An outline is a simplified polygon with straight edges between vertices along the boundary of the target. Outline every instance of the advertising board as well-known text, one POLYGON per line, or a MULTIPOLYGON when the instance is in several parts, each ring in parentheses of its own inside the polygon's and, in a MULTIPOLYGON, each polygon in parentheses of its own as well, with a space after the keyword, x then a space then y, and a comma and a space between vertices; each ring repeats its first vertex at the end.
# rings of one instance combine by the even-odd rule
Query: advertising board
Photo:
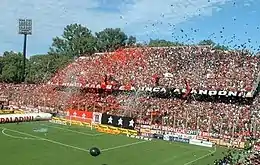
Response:
POLYGON ((180 142, 185 143, 189 143, 190 139, 186 138, 179 137, 175 135, 164 135, 163 138, 163 140, 169 141, 180 142))
POLYGON ((50 120, 52 117, 52 115, 48 113, 30 113, 26 114, 8 114, 0 115, 0 124, 11 123, 24 122, 39 121, 46 120, 50 120))
POLYGON ((190 139, 189 144, 197 145, 197 146, 212 147, 213 145, 213 143, 208 141, 199 140, 195 139, 190 139))

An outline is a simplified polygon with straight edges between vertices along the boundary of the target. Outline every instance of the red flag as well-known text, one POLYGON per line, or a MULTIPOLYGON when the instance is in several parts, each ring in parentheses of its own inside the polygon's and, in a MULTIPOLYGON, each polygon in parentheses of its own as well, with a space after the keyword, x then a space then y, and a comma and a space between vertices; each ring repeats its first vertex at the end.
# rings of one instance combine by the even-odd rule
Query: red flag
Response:
POLYGON ((107 85, 104 81, 103 83, 102 81, 101 86, 102 89, 106 89, 106 85, 107 85))
POLYGON ((186 98, 191 92, 191 88, 188 82, 185 80, 186 90, 185 94, 181 97, 186 98))
POLYGON ((157 74, 154 74, 152 77, 152 79, 153 83, 157 86, 159 86, 159 82, 160 78, 157 74))
POLYGON ((129 83, 125 85, 125 90, 131 90, 131 86, 132 87, 130 83, 129 83))

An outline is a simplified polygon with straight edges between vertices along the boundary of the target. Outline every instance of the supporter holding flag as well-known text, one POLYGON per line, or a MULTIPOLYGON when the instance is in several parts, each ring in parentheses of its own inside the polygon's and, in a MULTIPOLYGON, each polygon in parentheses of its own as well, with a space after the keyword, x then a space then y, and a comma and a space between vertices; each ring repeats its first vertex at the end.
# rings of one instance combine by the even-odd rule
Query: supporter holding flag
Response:
POLYGON ((159 82, 160 78, 159 75, 155 74, 152 76, 153 83, 154 81, 155 86, 159 86, 159 82))
POLYGON ((189 83, 185 78, 184 82, 185 80, 186 90, 186 91, 182 97, 185 98, 186 98, 190 95, 191 91, 191 88, 189 83))
POLYGON ((125 90, 129 91, 130 90, 131 90, 132 85, 130 84, 132 83, 127 83, 125 86, 125 90))
POLYGON ((105 75, 104 78, 104 80, 102 80, 101 87, 101 89, 106 89, 107 81, 108 77, 107 79, 107 75, 105 75))

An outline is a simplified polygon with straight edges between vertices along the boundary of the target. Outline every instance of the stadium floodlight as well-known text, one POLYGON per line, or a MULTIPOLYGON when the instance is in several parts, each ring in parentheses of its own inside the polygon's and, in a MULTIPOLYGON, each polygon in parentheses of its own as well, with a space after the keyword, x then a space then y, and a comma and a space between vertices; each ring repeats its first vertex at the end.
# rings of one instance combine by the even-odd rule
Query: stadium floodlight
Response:
POLYGON ((26 65, 25 67, 26 63, 25 65, 26 59, 26 55, 27 39, 27 35, 32 35, 32 20, 30 19, 19 19, 19 34, 20 34, 24 35, 24 39, 23 52, 23 70, 22 68, 23 74, 22 72, 23 77, 22 81, 25 82, 26 73, 25 71, 26 65))

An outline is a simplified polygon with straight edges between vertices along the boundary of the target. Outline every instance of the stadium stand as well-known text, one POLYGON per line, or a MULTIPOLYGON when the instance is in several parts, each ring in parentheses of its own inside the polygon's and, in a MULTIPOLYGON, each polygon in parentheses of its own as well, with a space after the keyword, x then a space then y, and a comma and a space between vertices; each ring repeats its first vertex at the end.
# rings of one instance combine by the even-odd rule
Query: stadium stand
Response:
MULTIPOLYGON (((211 47, 207 46, 185 46, 181 47, 149 48, 135 48, 121 49, 112 53, 102 53, 96 54, 90 57, 80 57, 72 63, 62 70, 58 71, 54 77, 46 84, 35 85, 23 84, 0 84, 1 94, 7 96, 9 100, 9 104, 15 107, 19 107, 24 106, 37 108, 43 111, 57 111, 64 114, 64 110, 70 107, 92 111, 106 112, 110 114, 118 114, 126 116, 136 117, 139 125, 154 125, 163 128, 188 131, 199 131, 201 137, 205 138, 214 137, 220 137, 224 139, 229 139, 234 138, 239 141, 243 141, 245 137, 260 137, 260 97, 257 89, 260 79, 260 60, 259 56, 252 56, 249 52, 237 51, 225 51, 215 50, 211 47), (124 84, 124 89, 127 91, 135 87, 156 87, 180 89, 185 89, 183 94, 175 97, 168 97, 160 95, 127 92, 114 92, 114 90, 124 84), (198 91, 202 90, 213 91, 229 91, 239 95, 230 97, 224 96, 213 96, 208 93, 202 97, 191 94, 193 90, 198 91), (107 89, 109 85, 117 88, 107 89), (94 84, 97 89, 89 84, 94 84)), ((258 161, 259 155, 252 153, 247 156, 252 161, 258 161)))

